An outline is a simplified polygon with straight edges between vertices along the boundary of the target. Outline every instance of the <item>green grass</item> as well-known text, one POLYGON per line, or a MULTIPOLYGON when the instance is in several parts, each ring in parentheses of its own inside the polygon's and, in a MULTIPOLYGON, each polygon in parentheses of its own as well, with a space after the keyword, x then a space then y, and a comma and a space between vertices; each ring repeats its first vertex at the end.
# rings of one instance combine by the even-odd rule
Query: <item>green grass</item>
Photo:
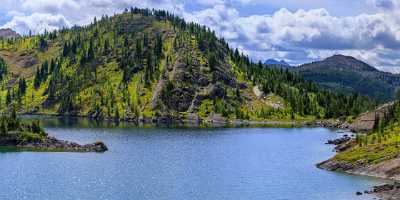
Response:
POLYGON ((366 135, 358 136, 358 140, 351 149, 344 152, 338 153, 335 157, 335 159, 346 162, 353 163, 375 164, 383 161, 392 159, 396 157, 400 152, 400 127, 398 123, 396 123, 386 128, 383 132, 379 132, 375 131, 366 135))
POLYGON ((23 132, 19 137, 19 140, 24 141, 33 142, 42 141, 45 137, 46 136, 34 133, 27 132, 23 132))

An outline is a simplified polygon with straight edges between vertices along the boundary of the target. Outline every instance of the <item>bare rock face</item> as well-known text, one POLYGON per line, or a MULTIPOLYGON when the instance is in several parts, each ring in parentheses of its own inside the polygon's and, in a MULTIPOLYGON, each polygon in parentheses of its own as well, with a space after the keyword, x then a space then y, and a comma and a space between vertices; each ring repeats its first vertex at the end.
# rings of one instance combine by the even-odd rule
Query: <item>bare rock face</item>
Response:
POLYGON ((33 66, 39 63, 39 62, 35 56, 33 56, 31 52, 26 52, 19 54, 17 58, 17 62, 13 63, 17 66, 24 68, 28 68, 33 66))
POLYGON ((375 185, 371 191, 367 191, 364 193, 369 194, 373 194, 380 198, 384 200, 399 200, 400 198, 400 183, 396 182, 392 184, 387 184, 376 186, 375 185))
POLYGON ((211 87, 209 93, 210 93, 210 97, 215 98, 222 98, 226 96, 226 92, 223 85, 221 84, 217 84, 212 86, 211 87))
POLYGON ((0 38, 6 39, 19 38, 20 36, 20 35, 11 29, 7 28, 8 29, 0 29, 0 38))
POLYGON ((175 88, 171 93, 169 97, 164 99, 165 104, 166 104, 169 109, 173 109, 180 112, 184 112, 188 110, 192 102, 195 93, 192 88, 175 88))
POLYGON ((359 116, 349 127, 352 130, 358 132, 362 132, 369 131, 373 129, 377 122, 377 120, 385 118, 385 116, 389 114, 391 108, 394 104, 393 102, 382 105, 375 110, 364 113, 359 116))
POLYGON ((339 161, 332 159, 325 161, 318 164, 317 165, 318 168, 323 169, 330 171, 349 172, 347 171, 351 170, 355 168, 355 166, 349 163, 339 161))

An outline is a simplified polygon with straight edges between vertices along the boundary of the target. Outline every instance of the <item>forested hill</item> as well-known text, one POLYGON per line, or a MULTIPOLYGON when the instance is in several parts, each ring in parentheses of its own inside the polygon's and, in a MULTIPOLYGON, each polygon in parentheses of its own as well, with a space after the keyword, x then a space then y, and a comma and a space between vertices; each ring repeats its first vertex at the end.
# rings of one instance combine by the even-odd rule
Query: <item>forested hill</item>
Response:
POLYGON ((303 75, 305 79, 315 82, 327 88, 338 92, 351 93, 356 92, 383 101, 393 100, 395 97, 395 93, 400 85, 400 75, 380 71, 369 65, 350 56, 336 55, 324 60, 303 65, 294 69, 296 71, 303 75))
POLYGON ((249 58, 230 48, 226 41, 216 37, 214 32, 203 26, 185 21, 167 12, 133 8, 112 17, 105 16, 84 27, 75 27, 41 35, 0 41, 0 69, 1 85, 0 106, 4 109, 13 105, 21 112, 87 116, 98 118, 108 118, 136 120, 142 118, 197 118, 206 119, 218 117, 233 119, 297 119, 307 117, 323 117, 328 118, 355 115, 374 106, 374 102, 359 95, 340 95, 318 89, 316 85, 306 81, 300 76, 287 70, 267 68, 260 63, 252 63, 249 58))

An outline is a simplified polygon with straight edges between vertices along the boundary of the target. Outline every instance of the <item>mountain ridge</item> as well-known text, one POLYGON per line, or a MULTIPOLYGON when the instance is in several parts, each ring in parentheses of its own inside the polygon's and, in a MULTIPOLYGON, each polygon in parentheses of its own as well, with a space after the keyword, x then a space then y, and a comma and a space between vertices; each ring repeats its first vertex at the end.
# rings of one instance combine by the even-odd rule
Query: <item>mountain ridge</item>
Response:
POLYGON ((21 37, 20 35, 13 30, 9 28, 4 28, 6 29, 0 29, 0 38, 9 39, 17 38, 21 37))
MULTIPOLYGON (((331 63, 337 65, 334 67, 341 67, 352 68, 353 70, 366 71, 378 71, 377 69, 364 62, 357 59, 351 56, 344 55, 340 54, 338 54, 328 57, 321 61, 322 62, 326 62, 331 63)), ((305 66, 309 64, 305 64, 304 66, 305 66)))
POLYGON ((153 119, 161 121, 188 119, 196 121, 235 120, 235 119, 256 120, 276 119, 287 120, 337 117, 357 114, 374 105, 374 102, 362 96, 341 95, 323 90, 294 73, 282 69, 267 68, 261 63, 254 63, 236 49, 232 49, 223 38, 219 38, 209 28, 193 23, 189 23, 165 11, 133 8, 111 17, 105 16, 84 27, 76 27, 11 41, 0 48, 0 70, 1 80, 0 103, 5 107, 16 106, 20 112, 80 116, 87 116, 92 118, 137 121, 143 119, 153 119), (344 106, 349 109, 338 109, 338 105, 344 106))
POLYGON ((334 55, 323 60, 302 65, 292 70, 299 73, 306 79, 318 83, 331 90, 347 93, 358 93, 369 96, 382 101, 387 101, 393 99, 396 91, 400 85, 400 75, 380 71, 364 62, 356 59, 354 57, 341 55, 334 55))
POLYGON ((263 63, 266 65, 279 65, 283 66, 290 67, 290 63, 289 65, 286 61, 282 60, 278 61, 280 60, 272 59, 272 58, 267 60, 263 63))

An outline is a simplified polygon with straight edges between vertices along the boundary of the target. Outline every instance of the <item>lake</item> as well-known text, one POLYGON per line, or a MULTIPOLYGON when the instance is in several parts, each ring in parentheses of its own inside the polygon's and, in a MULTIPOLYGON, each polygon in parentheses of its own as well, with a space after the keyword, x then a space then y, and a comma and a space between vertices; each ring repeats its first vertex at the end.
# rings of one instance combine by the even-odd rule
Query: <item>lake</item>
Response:
POLYGON ((368 199, 367 195, 356 196, 355 191, 363 191, 383 182, 376 179, 335 173, 317 169, 314 164, 333 156, 332 147, 324 144, 328 139, 337 138, 340 134, 332 130, 320 128, 155 128, 137 127, 125 124, 117 126, 101 123, 94 123, 88 120, 41 117, 41 120, 47 132, 59 138, 85 143, 101 140, 107 144, 109 151, 105 153, 55 153, 9 152, 0 153, 0 199, 72 199, 111 199, 172 200, 230 200, 234 199, 255 200, 337 200, 368 199))

